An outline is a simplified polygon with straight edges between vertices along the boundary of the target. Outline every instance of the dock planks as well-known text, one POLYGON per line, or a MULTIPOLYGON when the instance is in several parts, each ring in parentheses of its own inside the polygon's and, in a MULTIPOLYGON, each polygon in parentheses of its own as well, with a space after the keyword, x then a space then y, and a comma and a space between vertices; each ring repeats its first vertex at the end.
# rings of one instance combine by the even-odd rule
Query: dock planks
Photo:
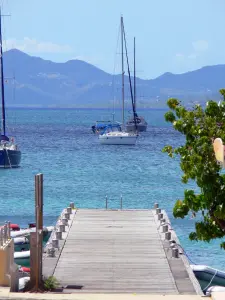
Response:
POLYGON ((106 210, 78 209, 75 215, 60 256, 54 269, 54 275, 58 280, 66 292, 138 293, 167 294, 196 294, 196 289, 191 279, 181 258, 171 258, 171 253, 169 253, 168 246, 162 239, 155 216, 154 210, 106 210))

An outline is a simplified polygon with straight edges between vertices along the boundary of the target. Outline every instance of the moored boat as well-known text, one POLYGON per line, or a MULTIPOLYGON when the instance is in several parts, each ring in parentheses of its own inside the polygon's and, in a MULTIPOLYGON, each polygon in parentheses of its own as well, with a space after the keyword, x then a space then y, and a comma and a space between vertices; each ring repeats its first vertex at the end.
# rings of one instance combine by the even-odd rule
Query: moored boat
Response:
POLYGON ((136 118, 136 124, 135 126, 135 122, 134 118, 131 118, 127 121, 126 126, 126 131, 129 132, 135 132, 136 128, 138 132, 145 132, 147 130, 147 126, 148 124, 144 118, 145 117, 139 116, 134 117, 136 118))
MULTIPOLYGON (((25 237, 27 237, 29 239, 31 231, 32 232, 36 232, 36 228, 35 227, 31 227, 33 228, 24 229, 17 231, 11 231, 11 233, 10 234, 12 238, 25 237)), ((44 227, 43 230, 43 241, 47 241, 50 235, 54 228, 54 226, 47 226, 49 227, 44 227)))
POLYGON ((212 286, 221 286, 225 287, 225 272, 217 269, 215 269, 205 265, 190 265, 194 273, 200 284, 203 291, 203 292, 207 292, 205 291, 212 286))
MULTIPOLYGON (((103 133, 99 135, 99 140, 101 144, 110 145, 135 145, 138 137, 137 130, 135 132, 129 133, 124 130, 125 129, 124 118, 124 107, 125 105, 124 90, 124 47, 123 45, 125 44, 126 57, 127 61, 127 65, 129 77, 129 82, 131 98, 132 102, 133 113, 134 117, 136 115, 135 111, 133 95, 131 80, 128 58, 125 33, 124 27, 123 18, 121 15, 121 46, 122 70, 121 74, 122 80, 122 126, 116 125, 109 125, 104 129, 103 133)), ((136 127, 136 123, 135 121, 135 125, 136 127)))
POLYGON ((14 252, 14 262, 18 265, 22 265, 26 267, 29 267, 30 265, 30 252, 29 250, 27 251, 14 252))
POLYGON ((30 243, 28 238, 24 237, 17 237, 15 238, 14 239, 14 250, 15 252, 24 251, 30 250, 30 243))
POLYGON ((1 84, 1 98, 2 122, 0 140, 0 168, 14 168, 19 167, 21 159, 21 152, 18 148, 18 145, 14 143, 14 138, 9 138, 6 134, 6 123, 5 104, 5 100, 4 79, 3 60, 2 39, 2 32, 1 19, 1 15, 0 17, 0 63, 1 65, 0 70, 1 80, 0 78, 1 84))
POLYGON ((112 126, 108 126, 103 133, 104 134, 99 135, 99 139, 101 144, 110 145, 135 145, 137 140, 137 134, 129 133, 122 131, 116 127, 115 126, 116 130, 112 130, 115 128, 112 126))

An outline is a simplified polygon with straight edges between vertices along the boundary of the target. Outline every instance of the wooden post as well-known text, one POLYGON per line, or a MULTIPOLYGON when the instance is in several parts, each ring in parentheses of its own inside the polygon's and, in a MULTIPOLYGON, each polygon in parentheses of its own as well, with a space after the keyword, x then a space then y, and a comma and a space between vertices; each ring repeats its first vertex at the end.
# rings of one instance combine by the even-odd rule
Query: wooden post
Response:
POLYGON ((43 174, 39 174, 35 175, 35 207, 36 227, 36 231, 33 233, 31 233, 30 241, 30 245, 31 257, 30 256, 31 264, 31 282, 32 292, 39 292, 43 291, 42 284, 42 254, 43 244, 42 246, 43 240, 43 174))
POLYGON ((32 288, 35 284, 36 274, 36 256, 37 249, 36 244, 36 232, 31 232, 30 235, 30 278, 32 286, 32 288))
POLYGON ((38 245, 39 251, 38 255, 39 263, 39 287, 42 280, 42 259, 43 241, 43 174, 38 174, 38 196, 38 221, 37 228, 40 234, 38 234, 38 245))

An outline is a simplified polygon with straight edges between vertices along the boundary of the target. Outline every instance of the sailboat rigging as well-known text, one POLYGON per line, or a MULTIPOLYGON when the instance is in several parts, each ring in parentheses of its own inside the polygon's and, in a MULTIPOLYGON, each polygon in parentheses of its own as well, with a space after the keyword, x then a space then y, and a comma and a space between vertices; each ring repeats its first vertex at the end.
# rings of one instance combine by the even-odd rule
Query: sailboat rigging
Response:
MULTIPOLYGON (((121 76, 122 75, 121 79, 122 83, 122 129, 118 126, 116 126, 108 125, 105 129, 103 133, 99 135, 99 139, 101 144, 122 145, 135 145, 137 140, 138 135, 135 133, 129 133, 124 131, 125 124, 124 123, 124 113, 125 107, 124 102, 125 104, 124 97, 124 45, 123 45, 125 41, 125 45, 127 60, 127 64, 128 62, 127 50, 125 36, 124 32, 125 32, 124 28, 123 17, 121 16, 121 50, 122 58, 121 56, 122 72, 121 76)), ((130 70, 129 73, 129 77, 130 87, 132 102, 133 104, 133 100, 132 87, 130 77, 130 70)), ((129 69, 129 63, 128 65, 128 71, 129 69)))
POLYGON ((132 105, 133 114, 135 129, 136 132, 137 130, 137 125, 136 114, 134 100, 133 92, 132 87, 130 71, 129 65, 128 54, 127 50, 126 37, 124 27, 123 28, 123 32, 125 44, 126 57, 128 70, 129 84, 131 97, 132 105))
POLYGON ((134 89, 133 104, 132 109, 133 107, 133 116, 127 121, 126 126, 126 131, 129 132, 142 132, 147 130, 147 125, 148 125, 144 118, 142 116, 138 116, 137 111, 136 91, 136 51, 135 36, 134 39, 134 89))
POLYGON ((2 112, 1 116, 2 118, 1 122, 2 126, 1 125, 0 147, 0 168, 6 168, 19 167, 19 166, 21 159, 21 152, 22 151, 18 150, 18 146, 14 143, 14 139, 12 138, 10 139, 6 134, 6 124, 5 103, 5 99, 4 78, 3 57, 2 40, 2 36, 1 9, 0 10, 0 60, 1 68, 0 72, 1 78, 1 108, 2 112))

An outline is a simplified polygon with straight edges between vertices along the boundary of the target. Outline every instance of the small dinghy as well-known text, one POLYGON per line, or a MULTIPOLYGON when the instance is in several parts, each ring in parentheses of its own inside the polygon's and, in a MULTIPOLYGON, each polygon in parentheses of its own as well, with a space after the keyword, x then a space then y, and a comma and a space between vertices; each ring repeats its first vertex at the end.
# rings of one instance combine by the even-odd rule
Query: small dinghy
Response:
MULTIPOLYGON (((20 230, 20 226, 17 224, 10 224, 10 230, 13 231, 19 231, 20 230)), ((4 227, 2 226, 0 226, 0 229, 4 227)))
POLYGON ((225 272, 220 270, 215 269, 205 265, 190 265, 194 273, 200 284, 203 291, 204 292, 206 292, 210 287, 215 286, 225 287, 225 272))
POLYGON ((22 251, 26 251, 30 249, 30 245, 29 240, 28 238, 21 236, 23 237, 18 237, 14 238, 14 250, 15 252, 22 251))
POLYGON ((28 266, 29 268, 30 262, 30 251, 23 251, 19 252, 14 252, 14 260, 17 265, 28 266))
MULTIPOLYGON (((36 228, 34 227, 30 228, 17 231, 11 231, 11 237, 14 238, 21 237, 25 237, 29 238, 31 232, 36 232, 36 228)), ((50 226, 48 227, 44 227, 43 230, 43 240, 46 241, 47 241, 50 235, 54 228, 54 226, 50 226)))

